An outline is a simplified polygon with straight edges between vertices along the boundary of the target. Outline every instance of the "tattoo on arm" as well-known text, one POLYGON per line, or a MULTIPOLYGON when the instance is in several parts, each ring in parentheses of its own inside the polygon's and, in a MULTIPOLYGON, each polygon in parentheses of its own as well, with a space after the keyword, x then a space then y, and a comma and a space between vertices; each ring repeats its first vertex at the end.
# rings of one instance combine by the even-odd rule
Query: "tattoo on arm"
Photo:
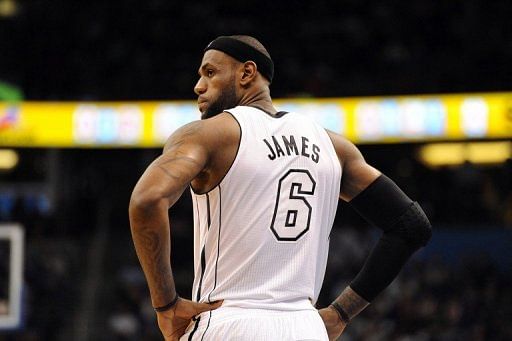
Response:
POLYGON ((172 173, 172 172, 161 165, 157 165, 157 167, 161 170, 170 178, 174 180, 180 180, 181 178, 180 176, 172 173))
POLYGON ((153 302, 156 306, 168 303, 174 296, 175 291, 169 256, 170 255, 169 242, 163 239, 170 237, 165 233, 163 233, 149 226, 143 226, 136 231, 138 232, 133 234, 134 241, 137 253, 142 266, 145 271, 153 302))
POLYGON ((335 301, 340 305, 347 314, 350 319, 356 316, 370 304, 360 296, 353 290, 348 286, 337 298, 335 301))
POLYGON ((204 167, 201 162, 205 157, 205 150, 197 147, 195 139, 201 126, 197 121, 180 129, 170 137, 164 149, 164 153, 150 165, 137 184, 132 194, 129 211, 131 230, 136 252, 144 272, 151 294, 152 305, 156 307, 168 304, 176 295, 171 266, 170 224, 167 210, 181 195, 188 184, 204 167))
POLYGON ((186 167, 181 163, 187 163, 198 168, 202 166, 198 162, 190 157, 184 156, 178 156, 174 157, 171 157, 167 159, 163 159, 155 165, 160 169, 169 177, 175 180, 181 180, 183 177, 178 174, 173 173, 169 168, 163 167, 167 164, 172 163, 177 163, 177 165, 173 165, 173 170, 179 170, 180 167, 186 167))
POLYGON ((200 133, 202 125, 200 121, 196 121, 188 124, 180 128, 169 138, 164 147, 163 153, 165 153, 173 149, 177 149, 181 146, 190 138, 200 133))
POLYGON ((174 203, 183 192, 186 187, 192 180, 194 176, 202 171, 202 165, 193 158, 186 156, 172 156, 166 157, 165 155, 153 165, 162 172, 163 172, 167 180, 161 179, 169 185, 165 186, 168 190, 167 197, 170 201, 170 204, 174 203))
POLYGON ((190 170, 193 169, 197 175, 202 170, 204 166, 193 157, 194 154, 187 154, 183 147, 201 131, 201 126, 200 122, 192 122, 180 128, 176 133, 172 135, 166 143, 163 153, 157 161, 156 160, 155 166, 165 173, 168 178, 178 182, 185 182, 189 183, 192 179, 190 177, 190 170))

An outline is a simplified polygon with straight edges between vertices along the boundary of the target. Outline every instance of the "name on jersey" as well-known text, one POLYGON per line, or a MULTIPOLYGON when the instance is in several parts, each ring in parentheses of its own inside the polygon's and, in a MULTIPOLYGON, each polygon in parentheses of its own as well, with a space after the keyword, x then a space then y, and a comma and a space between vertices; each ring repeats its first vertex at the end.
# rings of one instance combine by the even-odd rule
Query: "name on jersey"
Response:
POLYGON ((308 138, 302 136, 296 139, 293 135, 287 136, 272 136, 271 139, 263 139, 263 141, 269 149, 269 154, 267 155, 270 160, 274 160, 277 158, 285 156, 298 156, 300 155, 309 158, 317 164, 319 161, 319 155, 320 149, 315 143, 310 143, 308 138))

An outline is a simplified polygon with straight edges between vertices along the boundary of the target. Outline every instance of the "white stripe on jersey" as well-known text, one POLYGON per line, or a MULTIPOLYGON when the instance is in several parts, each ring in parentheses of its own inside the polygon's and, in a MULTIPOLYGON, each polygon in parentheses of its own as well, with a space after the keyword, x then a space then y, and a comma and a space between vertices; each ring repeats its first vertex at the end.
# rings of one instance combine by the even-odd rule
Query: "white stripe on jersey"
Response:
POLYGON ((312 309, 320 291, 326 267, 330 233, 337 207, 341 177, 341 168, 331 140, 323 128, 309 118, 295 113, 289 113, 277 119, 255 108, 241 106, 227 110, 238 122, 241 129, 241 139, 238 153, 229 171, 219 185, 205 195, 193 194, 195 239, 194 245, 195 275, 192 298, 203 303, 223 299, 223 306, 287 310, 312 309))

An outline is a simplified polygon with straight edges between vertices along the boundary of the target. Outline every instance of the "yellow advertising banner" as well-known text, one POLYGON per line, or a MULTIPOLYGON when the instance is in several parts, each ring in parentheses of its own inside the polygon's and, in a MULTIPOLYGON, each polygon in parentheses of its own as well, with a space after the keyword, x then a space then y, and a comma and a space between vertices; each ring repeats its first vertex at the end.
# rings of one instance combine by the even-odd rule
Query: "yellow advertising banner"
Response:
MULTIPOLYGON (((326 128, 339 133, 356 143, 391 143, 440 140, 505 139, 512 138, 512 93, 483 93, 477 94, 433 95, 315 99, 279 99, 274 102, 278 110, 298 112, 311 117, 326 128)), ((42 147, 161 147, 172 132, 187 123, 201 118, 194 101, 167 101, 163 102, 26 102, 12 103, 0 102, 0 146, 42 147)))

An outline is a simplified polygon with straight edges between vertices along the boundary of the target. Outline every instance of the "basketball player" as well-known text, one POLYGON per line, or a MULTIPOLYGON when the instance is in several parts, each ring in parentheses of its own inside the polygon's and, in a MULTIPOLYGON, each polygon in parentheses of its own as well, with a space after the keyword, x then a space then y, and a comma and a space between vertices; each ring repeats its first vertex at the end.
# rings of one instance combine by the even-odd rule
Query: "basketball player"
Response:
POLYGON ((246 36, 218 37, 206 47, 195 88, 202 120, 188 124, 170 136, 161 155, 147 168, 134 189, 129 208, 132 235, 137 253, 148 283, 159 326, 166 340, 333 340, 339 337, 348 323, 361 311, 393 280, 412 253, 427 242, 431 235, 430 223, 419 205, 407 197, 391 180, 367 163, 354 145, 339 135, 325 130, 312 120, 295 113, 279 112, 273 106, 269 89, 273 76, 273 63, 267 51, 256 39, 246 36), (314 305, 319 294, 325 273, 330 234, 339 198, 349 202, 363 217, 384 231, 359 274, 329 307, 317 310, 314 305), (195 276, 191 301, 177 296, 170 263, 170 228, 168 210, 189 186, 192 192, 195 240, 195 276))

